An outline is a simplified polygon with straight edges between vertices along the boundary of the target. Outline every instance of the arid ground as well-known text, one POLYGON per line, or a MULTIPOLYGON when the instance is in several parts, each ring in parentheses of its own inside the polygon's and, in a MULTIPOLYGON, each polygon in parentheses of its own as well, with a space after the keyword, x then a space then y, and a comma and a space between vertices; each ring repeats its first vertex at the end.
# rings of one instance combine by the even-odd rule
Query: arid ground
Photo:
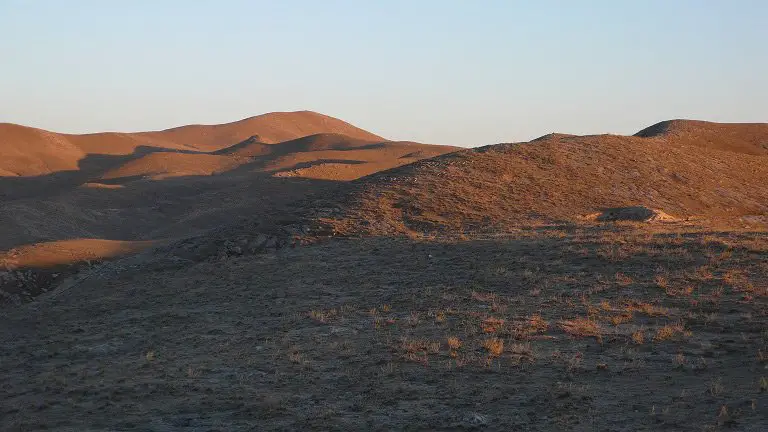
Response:
POLYGON ((60 430, 317 430, 768 431, 768 125, 670 121, 647 127, 634 136, 551 134, 527 143, 499 144, 469 149, 390 141, 336 119, 310 112, 268 114, 225 125, 182 127, 165 131, 124 134, 66 135, 7 124, 0 125, 0 339, 0 431, 60 430))

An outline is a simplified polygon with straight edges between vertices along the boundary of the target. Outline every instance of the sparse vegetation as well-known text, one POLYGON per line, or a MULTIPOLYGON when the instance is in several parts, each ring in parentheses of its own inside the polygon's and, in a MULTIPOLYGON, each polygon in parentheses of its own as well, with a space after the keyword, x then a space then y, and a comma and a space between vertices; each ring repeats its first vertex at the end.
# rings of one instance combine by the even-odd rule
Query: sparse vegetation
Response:
POLYGON ((567 333, 576 337, 595 337, 598 341, 602 340, 602 330, 599 324, 595 321, 591 319, 581 318, 576 318, 576 319, 560 321, 559 326, 567 333))
MULTIPOLYGON (((239 161, 286 168, 279 177, 242 171, 193 182, 200 190, 174 199, 171 191, 188 186, 184 179, 127 182, 121 191, 87 189, 87 194, 107 197, 116 215, 102 209, 77 218, 77 233, 99 220, 189 223, 202 233, 125 261, 92 265, 66 292, 3 310, 0 326, 3 402, 0 430, 153 430, 157 429, 362 430, 374 429, 609 430, 747 429, 765 423, 767 397, 768 241, 760 205, 768 200, 764 156, 719 151, 654 135, 650 137, 548 137, 531 144, 508 144, 461 152, 375 174, 349 184, 335 181, 360 175, 377 164, 362 156, 401 144, 353 146, 360 141, 324 136, 300 141, 336 161, 317 164, 294 151, 239 161), (162 217, 146 206, 126 211, 120 193, 148 194, 165 212, 162 217), (211 202, 252 220, 202 234, 220 215, 211 202), (344 175, 325 170, 332 164, 346 166, 344 175)), ((26 273, 3 273, 1 283, 26 288, 38 283, 26 273)), ((191 235, 189 227, 157 226, 153 231, 176 238, 191 235)), ((236 148, 278 152, 283 146, 250 141, 236 148)), ((0 258, 5 267, 17 266, 19 249, 0 258)), ((10 205, 23 217, 20 198, 10 205)))
POLYGON ((504 342, 502 339, 493 337, 495 338, 488 338, 483 341, 483 346, 490 356, 497 357, 501 355, 504 349, 504 342))

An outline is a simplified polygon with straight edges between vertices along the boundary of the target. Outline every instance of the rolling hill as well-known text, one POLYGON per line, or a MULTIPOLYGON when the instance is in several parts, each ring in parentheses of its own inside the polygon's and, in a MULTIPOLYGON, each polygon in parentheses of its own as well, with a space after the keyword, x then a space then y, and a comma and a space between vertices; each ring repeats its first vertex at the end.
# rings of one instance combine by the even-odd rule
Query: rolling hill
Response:
MULTIPOLYGON (((202 141, 159 149, 139 146, 128 155, 87 155, 74 175, 65 170, 38 177, 3 177, 0 251, 0 335, 4 410, 0 420, 2 430, 174 429, 365 430, 371 429, 614 430, 764 430, 768 386, 764 376, 768 306, 768 157, 752 151, 762 140, 758 127, 725 126, 729 133, 710 135, 719 125, 688 123, 636 136, 551 134, 526 143, 500 144, 465 150, 323 132, 273 143, 256 130, 239 142, 213 150, 202 141)), ((70 140, 58 141, 24 131, 47 145, 23 157, 45 157, 48 151, 87 153, 70 140)))
POLYGON ((263 143, 260 135, 251 137, 237 144, 208 153, 198 152, 154 152, 138 157, 107 172, 100 178, 104 180, 146 178, 158 179, 182 176, 219 174, 241 167, 246 171, 271 173, 278 176, 302 177, 324 180, 352 180, 369 174, 459 149, 454 147, 422 144, 410 142, 397 142, 382 140, 366 140, 338 133, 321 133, 272 144, 263 143))
MULTIPOLYGON (((157 132, 66 135, 10 124, 0 125, 0 221, 4 228, 0 242, 0 258, 16 267, 30 263, 53 262, 49 259, 34 259, 34 251, 60 250, 60 241, 66 241, 68 257, 93 256, 87 249, 101 241, 133 242, 184 237, 229 224, 244 217, 271 218, 292 201, 332 187, 335 181, 348 180, 458 149, 453 147, 389 141, 337 119, 308 111, 288 113, 272 113, 222 125, 194 125, 157 132), (13 258, 22 251, 25 258, 20 261, 13 258)), ((98 247, 113 256, 116 251, 134 249, 98 247)))
POLYGON ((753 144, 768 140, 767 125, 723 125, 703 123, 704 128, 691 127, 700 123, 672 123, 668 132, 657 133, 641 132, 648 138, 607 135, 591 136, 549 135, 527 143, 493 145, 449 154, 368 176, 350 184, 350 191, 337 206, 334 217, 321 220, 319 231, 341 234, 392 235, 435 232, 460 233, 477 229, 502 230, 531 223, 579 222, 611 208, 641 206, 660 210, 679 218, 706 218, 719 221, 758 220, 768 215, 768 158, 758 155, 753 144), (682 136, 677 130, 689 130, 682 136), (728 131, 717 136, 717 130, 728 131))
POLYGON ((357 139, 384 141, 381 137, 360 129, 338 119, 309 111, 269 113, 230 123, 217 125, 189 125, 161 131, 130 133, 101 133, 78 135, 56 133, 8 123, 0 123, 0 175, 36 176, 91 167, 80 167, 81 163, 88 155, 130 155, 142 148, 153 148, 157 150, 167 150, 211 152, 236 144, 254 135, 258 134, 265 143, 276 143, 319 133, 338 133, 357 139))
POLYGON ((755 155, 768 155, 768 123, 719 123, 689 120, 670 120, 655 124, 638 132, 635 136, 664 139, 680 144, 685 144, 718 150, 722 150, 755 155))

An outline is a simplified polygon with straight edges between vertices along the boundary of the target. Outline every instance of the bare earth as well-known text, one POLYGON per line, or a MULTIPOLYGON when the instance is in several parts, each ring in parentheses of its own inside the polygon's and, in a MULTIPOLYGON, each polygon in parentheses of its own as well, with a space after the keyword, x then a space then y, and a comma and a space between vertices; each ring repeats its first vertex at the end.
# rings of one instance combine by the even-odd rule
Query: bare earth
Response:
POLYGON ((4 271, 0 275, 5 303, 0 310, 0 430, 391 430, 762 431, 768 429, 768 162, 762 149, 768 141, 765 125, 731 125, 678 121, 655 125, 634 137, 550 135, 528 143, 499 145, 445 154, 456 149, 387 141, 363 131, 318 130, 272 117, 272 129, 200 133, 199 127, 171 131, 177 145, 205 146, 204 153, 152 152, 114 165, 58 171, 33 177, 3 176, 4 271), (225 145, 193 137, 218 135, 239 140, 225 145))

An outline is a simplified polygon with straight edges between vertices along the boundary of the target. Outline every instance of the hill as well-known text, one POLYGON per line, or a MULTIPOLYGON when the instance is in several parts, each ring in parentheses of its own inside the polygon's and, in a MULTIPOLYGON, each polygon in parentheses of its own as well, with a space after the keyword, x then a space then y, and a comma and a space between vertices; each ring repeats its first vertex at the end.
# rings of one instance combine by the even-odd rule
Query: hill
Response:
POLYGON ((226 124, 214 125, 189 125, 161 131, 129 133, 62 134, 8 123, 0 123, 0 175, 35 176, 92 167, 80 165, 88 155, 130 155, 143 148, 167 150, 201 151, 206 152, 219 150, 242 141, 256 134, 266 143, 276 143, 319 133, 339 133, 353 138, 381 141, 385 139, 335 118, 309 111, 269 113, 226 124))
POLYGON ((680 144, 685 144, 713 149, 756 155, 768 155, 768 123, 719 123, 689 120, 670 120, 655 124, 638 132, 635 136, 641 137, 665 139, 680 144))
POLYGON ((341 134, 317 134, 274 144, 266 144, 253 137, 232 146, 209 153, 195 152, 154 152, 137 158, 113 168, 101 176, 102 180, 149 178, 156 179, 184 176, 221 174, 241 167, 250 172, 263 172, 285 177, 299 177, 326 180, 352 180, 379 171, 410 163, 422 159, 458 150, 454 147, 405 142, 373 141, 358 139, 341 134))
POLYGON ((129 248, 93 248, 96 240, 127 242, 181 238, 235 222, 244 217, 275 219, 288 203, 334 186, 332 182, 352 179, 458 149, 453 147, 389 141, 337 119, 315 113, 303 111, 295 113, 273 113, 223 125, 182 127, 166 131, 133 134, 105 133, 82 135, 66 135, 10 124, 0 125, 0 166, 4 166, 0 180, 0 221, 4 227, 0 241, 0 257, 24 252, 25 260, 8 260, 14 268, 52 261, 33 257, 36 249, 45 257, 60 249, 60 241, 67 241, 67 256, 91 256, 90 249, 107 251, 106 258, 129 248))
POLYGON ((723 142, 713 140, 709 146, 693 146, 687 137, 678 141, 673 135, 648 138, 605 135, 597 136, 552 135, 526 143, 495 145, 452 153, 372 175, 350 184, 350 192, 334 209, 335 216, 318 221, 320 231, 341 234, 391 235, 436 232, 461 233, 478 229, 504 230, 512 227, 540 223, 577 222, 610 208, 640 206, 661 210, 681 219, 692 217, 723 221, 768 215, 768 162, 767 157, 716 149, 729 146, 730 135, 723 136, 723 142))
POLYGON ((139 133, 139 136, 186 144, 202 150, 216 150, 240 142, 254 135, 258 135, 264 143, 277 143, 319 133, 333 133, 340 134, 357 139, 384 141, 382 137, 366 131, 336 118, 310 111, 297 111, 293 112, 277 112, 265 114, 230 123, 215 125, 189 125, 156 132, 139 133))
POLYGON ((9 176, 30 176, 46 174, 53 172, 79 169, 77 162, 85 157, 85 152, 62 135, 38 129, 12 124, 0 124, 0 177, 9 176))
POLYGON ((768 402, 766 318, 768 314, 768 229, 755 221, 768 220, 768 157, 730 150, 728 137, 701 145, 666 134, 646 137, 549 135, 527 143, 501 144, 443 154, 456 149, 324 133, 273 143, 257 135, 220 150, 139 148, 130 155, 89 156, 84 166, 95 175, 85 180, 57 172, 33 188, 40 177, 2 177, 6 195, 0 208, 1 244, 16 246, 0 253, 0 365, 4 400, 0 430, 371 430, 745 430, 765 431, 768 402), (393 167, 364 177, 366 170, 393 167))

